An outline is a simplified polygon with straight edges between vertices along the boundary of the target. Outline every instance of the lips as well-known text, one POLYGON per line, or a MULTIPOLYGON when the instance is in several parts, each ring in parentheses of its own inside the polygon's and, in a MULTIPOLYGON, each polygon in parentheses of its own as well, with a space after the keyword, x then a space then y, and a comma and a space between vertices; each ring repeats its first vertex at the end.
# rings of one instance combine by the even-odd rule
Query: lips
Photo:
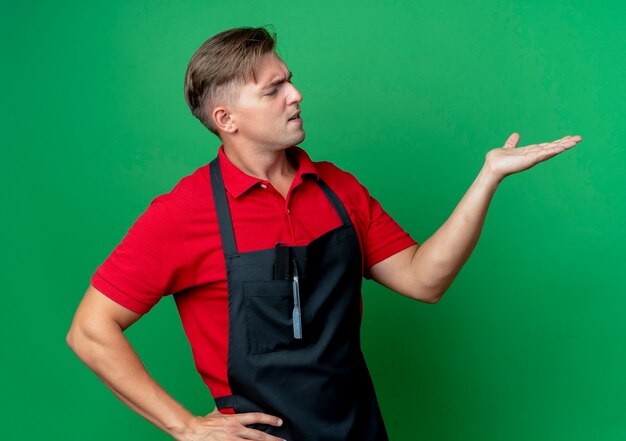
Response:
POLYGON ((287 120, 292 121, 300 119, 300 115, 301 111, 299 111, 287 120))

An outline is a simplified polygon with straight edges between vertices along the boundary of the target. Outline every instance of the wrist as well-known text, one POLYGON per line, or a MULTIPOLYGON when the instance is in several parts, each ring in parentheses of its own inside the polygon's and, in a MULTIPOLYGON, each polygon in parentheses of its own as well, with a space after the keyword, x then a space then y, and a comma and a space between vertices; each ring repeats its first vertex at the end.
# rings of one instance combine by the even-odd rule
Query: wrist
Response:
POLYGON ((496 187, 501 183, 505 176, 493 170, 490 166, 488 160, 483 166, 479 173, 478 178, 481 181, 486 185, 496 187))
POLYGON ((190 441, 194 439, 195 430, 194 430, 197 425, 198 417, 192 414, 187 415, 178 422, 166 428, 166 432, 173 438, 178 441, 190 441))

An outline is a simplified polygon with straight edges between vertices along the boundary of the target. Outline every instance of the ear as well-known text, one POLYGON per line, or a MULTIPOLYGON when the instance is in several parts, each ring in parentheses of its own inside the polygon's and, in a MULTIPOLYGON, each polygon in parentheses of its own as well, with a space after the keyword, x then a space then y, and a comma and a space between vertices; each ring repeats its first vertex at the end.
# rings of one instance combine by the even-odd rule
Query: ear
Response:
POLYGON ((213 109, 211 116, 218 130, 225 133, 234 133, 237 131, 237 127, 234 121, 228 108, 222 106, 218 106, 213 109))

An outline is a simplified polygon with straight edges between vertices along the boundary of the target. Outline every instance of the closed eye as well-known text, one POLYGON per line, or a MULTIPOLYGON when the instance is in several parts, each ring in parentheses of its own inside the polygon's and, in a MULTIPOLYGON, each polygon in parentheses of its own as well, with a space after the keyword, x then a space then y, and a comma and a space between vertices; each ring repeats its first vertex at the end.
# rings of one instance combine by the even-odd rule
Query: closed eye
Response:
POLYGON ((282 84, 286 82, 291 83, 292 83, 293 73, 290 71, 287 77, 279 78, 276 79, 266 86, 268 92, 264 94, 267 96, 272 96, 277 94, 278 90, 282 84))

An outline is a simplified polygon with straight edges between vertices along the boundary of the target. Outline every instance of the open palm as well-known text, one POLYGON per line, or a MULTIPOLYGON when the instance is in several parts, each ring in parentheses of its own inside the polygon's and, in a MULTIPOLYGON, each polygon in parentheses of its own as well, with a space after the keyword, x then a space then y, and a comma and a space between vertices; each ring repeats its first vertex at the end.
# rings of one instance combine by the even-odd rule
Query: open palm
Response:
POLYGON ((511 174, 526 170, 541 162, 545 161, 574 146, 583 139, 581 136, 566 136, 560 139, 550 142, 538 144, 534 144, 517 148, 520 137, 519 133, 513 133, 509 137, 503 147, 494 149, 488 152, 486 156, 486 163, 490 170, 496 176, 501 179, 511 174))

